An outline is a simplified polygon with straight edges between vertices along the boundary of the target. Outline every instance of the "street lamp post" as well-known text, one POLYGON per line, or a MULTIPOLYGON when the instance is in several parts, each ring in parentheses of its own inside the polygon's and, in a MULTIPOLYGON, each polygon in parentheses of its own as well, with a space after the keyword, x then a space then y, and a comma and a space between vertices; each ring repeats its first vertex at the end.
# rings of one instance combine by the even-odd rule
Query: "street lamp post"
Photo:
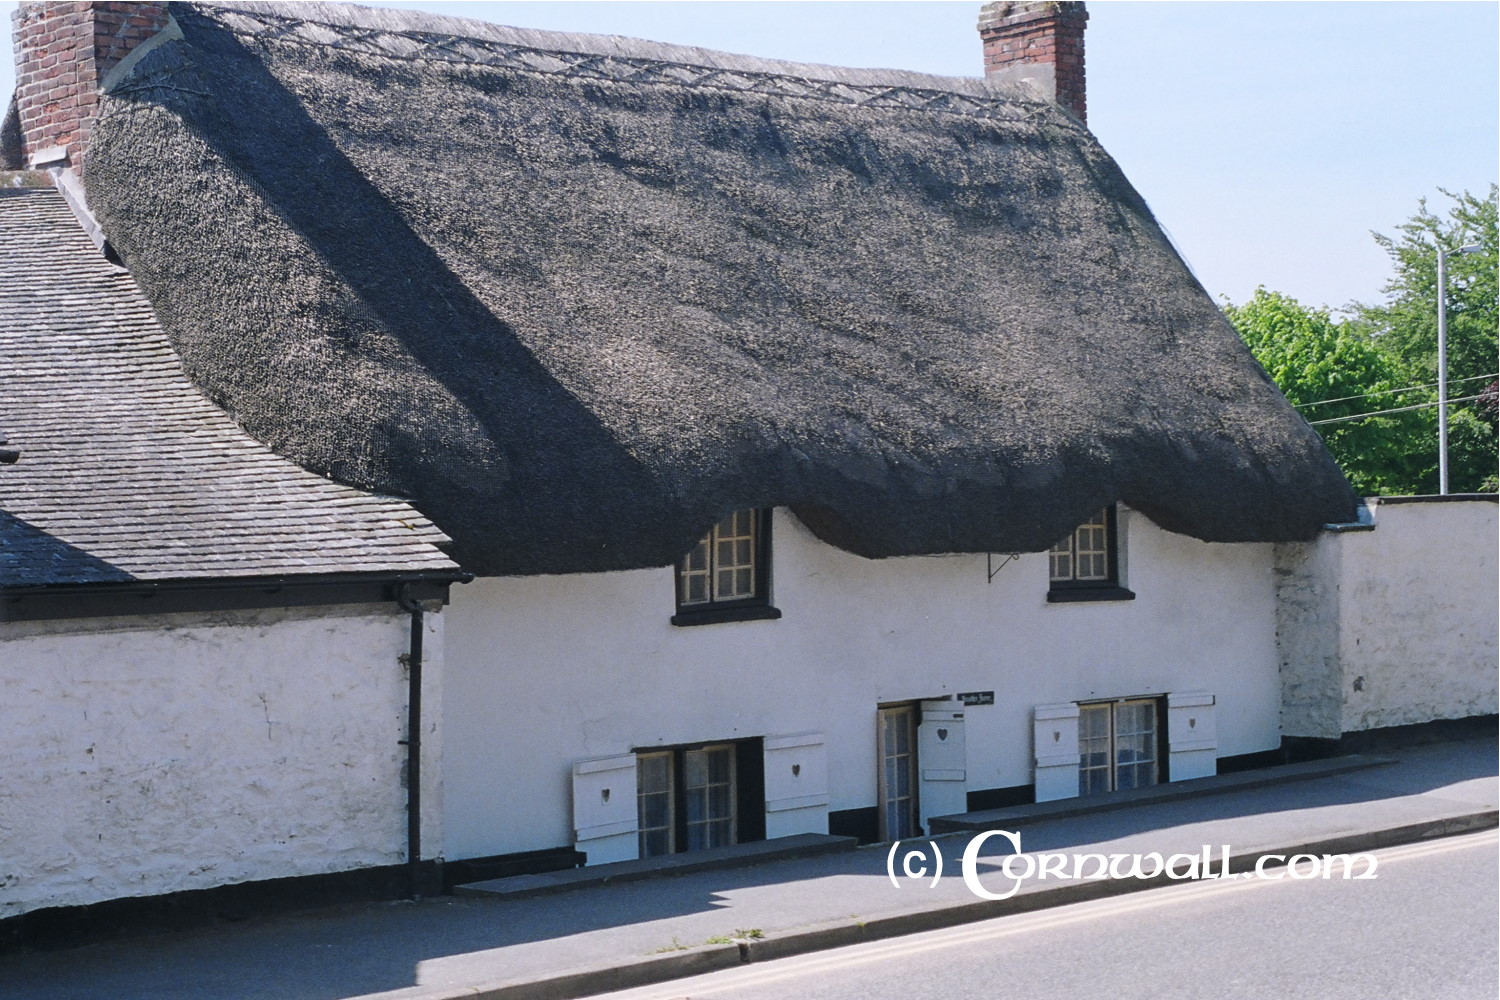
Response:
MULTIPOLYGON (((1438 310, 1438 383, 1439 397, 1438 406, 1439 428, 1439 486, 1441 495, 1449 494, 1448 434, 1448 402, 1446 308, 1446 263, 1449 252, 1439 247, 1437 261, 1438 310)), ((1479 252, 1481 248, 1478 244, 1467 244, 1452 252, 1464 254, 1479 252)))

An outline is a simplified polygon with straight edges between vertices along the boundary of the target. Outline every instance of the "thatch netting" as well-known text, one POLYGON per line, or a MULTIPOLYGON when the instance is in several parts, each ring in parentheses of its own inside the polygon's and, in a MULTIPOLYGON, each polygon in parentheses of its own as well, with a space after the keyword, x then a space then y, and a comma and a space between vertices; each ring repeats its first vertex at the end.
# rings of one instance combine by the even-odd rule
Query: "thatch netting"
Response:
POLYGON ((408 496, 453 537, 467 566, 485 573, 573 572, 667 564, 727 510, 790 504, 822 538, 865 556, 1043 549, 1108 501, 1125 501, 1169 529, 1220 542, 1308 538, 1323 522, 1351 518, 1354 497, 1317 437, 1276 391, 1161 234, 1141 199, 1085 129, 1051 106, 980 82, 778 64, 619 40, 522 32, 403 12, 299 4, 176 6, 184 38, 158 45, 107 95, 88 159, 89 198, 112 243, 145 289, 194 377, 258 437, 311 469, 356 486, 408 496))

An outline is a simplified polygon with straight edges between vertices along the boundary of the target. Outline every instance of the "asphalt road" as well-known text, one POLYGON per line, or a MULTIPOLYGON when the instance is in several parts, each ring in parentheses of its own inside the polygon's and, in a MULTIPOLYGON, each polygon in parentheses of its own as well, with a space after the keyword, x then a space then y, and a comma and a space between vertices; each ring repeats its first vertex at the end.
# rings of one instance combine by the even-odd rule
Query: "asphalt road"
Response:
POLYGON ((1106 997, 1115 1000, 1177 998, 1367 1000, 1441 997, 1445 1000, 1493 1000, 1500 992, 1500 897, 1496 831, 1377 851, 1376 877, 1363 880, 1247 880, 1193 883, 788 959, 609 995, 610 1000, 924 1000, 989 1000, 1002 996, 1037 1000, 1106 997))

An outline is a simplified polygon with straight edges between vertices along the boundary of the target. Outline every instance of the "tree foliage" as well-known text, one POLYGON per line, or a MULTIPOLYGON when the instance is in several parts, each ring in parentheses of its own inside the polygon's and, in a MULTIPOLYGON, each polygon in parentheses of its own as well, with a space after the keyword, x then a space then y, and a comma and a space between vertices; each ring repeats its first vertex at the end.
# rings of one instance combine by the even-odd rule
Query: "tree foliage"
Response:
POLYGON ((1496 490, 1497 444, 1495 385, 1500 308, 1497 297, 1497 190, 1493 185, 1487 197, 1443 192, 1454 204, 1444 216, 1431 212, 1424 198, 1417 213, 1390 236, 1375 234, 1376 241, 1389 254, 1394 269, 1382 303, 1352 305, 1353 318, 1344 321, 1262 288, 1243 306, 1227 305, 1225 311, 1266 371, 1321 434, 1357 491, 1367 494, 1425 494, 1438 492, 1436 408, 1320 425, 1320 421, 1437 401, 1437 249, 1446 249, 1449 398, 1482 397, 1449 405, 1450 488, 1454 493, 1496 490), (1477 243, 1477 253, 1456 254, 1458 247, 1477 243))
MULTIPOLYGON (((1244 305, 1227 304, 1224 310, 1244 341, 1284 394, 1309 421, 1336 420, 1398 405, 1384 401, 1401 398, 1391 392, 1405 386, 1400 368, 1350 324, 1336 320, 1325 310, 1304 306, 1292 298, 1260 287, 1244 305)), ((1385 416, 1315 425, 1357 492, 1372 495, 1406 492, 1401 486, 1413 473, 1411 457, 1427 437, 1423 410, 1385 416)))

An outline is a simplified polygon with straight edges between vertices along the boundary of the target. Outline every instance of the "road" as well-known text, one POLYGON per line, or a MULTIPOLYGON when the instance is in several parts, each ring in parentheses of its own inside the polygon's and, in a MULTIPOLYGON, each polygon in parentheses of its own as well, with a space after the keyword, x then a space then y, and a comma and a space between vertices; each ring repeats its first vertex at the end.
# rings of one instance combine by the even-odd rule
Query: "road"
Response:
POLYGON ((1493 1000, 1500 992, 1497 977, 1500 902, 1496 831, 1377 851, 1376 877, 1368 880, 1249 880, 1193 883, 761 964, 609 995, 609 1000, 924 1000, 989 1000, 1001 996, 1038 1000, 1107 997, 1111 1000, 1315 998, 1321 1000, 1438 997, 1448 1000, 1493 1000))

